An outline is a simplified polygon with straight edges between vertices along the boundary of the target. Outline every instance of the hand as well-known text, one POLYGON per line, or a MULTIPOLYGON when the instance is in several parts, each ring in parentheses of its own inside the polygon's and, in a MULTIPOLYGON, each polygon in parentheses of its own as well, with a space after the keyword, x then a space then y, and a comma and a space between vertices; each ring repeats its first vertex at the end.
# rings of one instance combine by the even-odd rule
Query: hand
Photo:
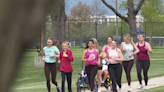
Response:
POLYGON ((109 57, 114 60, 116 59, 113 57, 109 57))
POLYGON ((110 63, 109 59, 105 58, 106 62, 110 63))
POLYGON ((45 61, 45 57, 44 58, 43 56, 42 61, 45 61))
POLYGON ((99 62, 98 60, 97 65, 100 65, 100 61, 99 62))
POLYGON ((56 55, 49 55, 49 57, 54 57, 56 55))
POLYGON ((82 77, 84 77, 86 76, 82 74, 82 77))
POLYGON ((91 58, 88 58, 87 61, 91 61, 91 58))
POLYGON ((64 58, 65 57, 67 57, 69 56, 65 53, 63 53, 64 58))
POLYGON ((130 57, 134 54, 130 54, 129 57, 130 57))
POLYGON ((122 52, 124 52, 126 50, 123 46, 122 52))
POLYGON ((59 65, 61 62, 59 59, 58 61, 59 65))
POLYGON ((147 50, 148 50, 148 46, 143 47, 147 50))

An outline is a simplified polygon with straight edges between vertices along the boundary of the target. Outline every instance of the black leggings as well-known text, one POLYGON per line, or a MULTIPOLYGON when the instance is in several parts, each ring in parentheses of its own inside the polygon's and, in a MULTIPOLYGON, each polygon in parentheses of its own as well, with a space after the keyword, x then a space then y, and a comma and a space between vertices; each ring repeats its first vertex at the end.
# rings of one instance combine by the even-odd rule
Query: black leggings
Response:
POLYGON ((98 70, 98 66, 96 65, 88 65, 90 66, 86 66, 85 68, 88 79, 89 84, 91 89, 92 92, 95 86, 94 83, 94 80, 98 70))
POLYGON ((133 66, 134 60, 129 60, 131 61, 126 61, 122 62, 122 64, 124 68, 126 74, 127 82, 128 80, 128 84, 130 87, 131 79, 131 75, 130 75, 132 67, 133 66))
POLYGON ((72 72, 70 72, 66 73, 62 71, 61 73, 62 81, 62 92, 65 92, 65 75, 67 77, 68 91, 71 92, 72 92, 71 83, 72 85, 72 72))
POLYGON ((117 85, 119 86, 120 89, 122 85, 121 84, 122 71, 122 67, 120 63, 117 64, 109 64, 108 69, 110 77, 112 81, 113 92, 119 92, 117 90, 116 83, 117 81, 117 85))
POLYGON ((143 72, 145 83, 146 86, 148 83, 148 75, 147 75, 149 67, 150 67, 150 60, 137 60, 136 65, 138 78, 140 84, 142 84, 142 79, 141 72, 143 68, 143 72))
POLYGON ((56 67, 56 63, 47 63, 45 62, 44 70, 47 82, 47 86, 48 92, 50 92, 50 73, 51 71, 51 75, 52 83, 56 85, 57 87, 56 77, 57 71, 56 67))

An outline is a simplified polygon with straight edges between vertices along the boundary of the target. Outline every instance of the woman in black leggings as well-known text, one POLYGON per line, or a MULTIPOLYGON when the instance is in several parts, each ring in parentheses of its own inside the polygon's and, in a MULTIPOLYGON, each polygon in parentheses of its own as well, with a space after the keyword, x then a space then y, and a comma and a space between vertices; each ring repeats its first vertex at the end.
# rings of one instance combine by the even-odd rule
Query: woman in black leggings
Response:
POLYGON ((111 78, 112 82, 113 92, 118 92, 116 86, 116 81, 119 87, 119 91, 121 92, 122 90, 121 80, 122 74, 122 67, 120 63, 122 60, 123 62, 123 56, 121 51, 119 51, 121 50, 117 48, 117 42, 116 41, 112 41, 111 45, 111 49, 110 47, 107 52, 108 57, 109 61, 108 59, 107 61, 109 64, 108 68, 109 74, 111 78))
POLYGON ((144 79, 145 81, 145 89, 148 89, 148 75, 147 75, 150 64, 150 60, 147 52, 152 53, 152 49, 149 43, 144 41, 145 40, 145 36, 142 34, 140 34, 139 37, 140 42, 135 44, 137 45, 137 46, 140 52, 137 54, 137 60, 136 64, 138 79, 140 84, 137 89, 142 89, 143 87, 142 83, 142 79, 141 72, 143 68, 144 79))
POLYGON ((98 66, 96 66, 100 64, 100 62, 99 51, 97 49, 93 48, 94 42, 93 40, 89 40, 87 44, 86 48, 83 53, 82 58, 82 62, 87 62, 85 64, 85 68, 88 79, 89 84, 91 89, 91 92, 93 92, 94 86, 95 88, 94 81, 94 80, 98 70, 98 66))
POLYGON ((51 74, 52 78, 52 82, 55 86, 56 84, 57 90, 57 92, 60 92, 60 90, 59 86, 56 81, 57 68, 56 67, 56 57, 59 58, 59 51, 57 47, 52 45, 55 45, 53 44, 53 40, 50 38, 48 38, 47 43, 48 46, 44 47, 43 50, 44 55, 42 59, 44 62, 45 60, 45 63, 44 70, 47 82, 47 86, 48 92, 51 92, 50 83, 50 72, 51 74))

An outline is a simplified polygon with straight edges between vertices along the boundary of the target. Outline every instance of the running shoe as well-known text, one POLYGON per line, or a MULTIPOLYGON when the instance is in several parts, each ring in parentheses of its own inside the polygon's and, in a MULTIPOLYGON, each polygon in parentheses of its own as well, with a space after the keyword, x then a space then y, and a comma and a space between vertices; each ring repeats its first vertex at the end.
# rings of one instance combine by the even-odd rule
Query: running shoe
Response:
POLYGON ((57 92, 61 92, 59 85, 57 88, 57 92))
POLYGON ((149 89, 149 88, 146 84, 145 89, 149 89))
POLYGON ((104 81, 100 82, 103 84, 104 84, 104 81))
POLYGON ((128 92, 131 92, 131 88, 130 89, 129 87, 128 92))
POLYGON ((98 88, 98 92, 101 92, 101 88, 98 88))
POLYGON ((138 89, 142 89, 143 87, 144 86, 140 85, 136 88, 138 89))
POLYGON ((122 92, 123 91, 123 87, 121 87, 120 89, 119 87, 119 92, 122 92))
POLYGON ((86 89, 88 86, 86 83, 85 85, 86 89))

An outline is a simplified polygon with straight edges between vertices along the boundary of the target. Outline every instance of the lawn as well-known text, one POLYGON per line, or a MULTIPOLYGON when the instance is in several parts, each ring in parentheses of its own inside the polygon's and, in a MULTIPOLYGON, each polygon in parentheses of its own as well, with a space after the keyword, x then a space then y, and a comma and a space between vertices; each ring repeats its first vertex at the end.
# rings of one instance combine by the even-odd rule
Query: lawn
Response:
POLYGON ((146 90, 140 91, 143 92, 163 92, 164 90, 164 86, 159 86, 161 87, 158 87, 146 90))
MULTIPOLYGON (((38 53, 32 50, 27 50, 27 51, 23 57, 21 61, 18 73, 16 77, 12 88, 12 92, 47 92, 46 85, 46 80, 44 75, 44 71, 43 67, 39 67, 39 68, 34 66, 34 57, 38 55, 38 53)), ((72 79, 72 89, 75 90, 76 90, 76 88, 75 81, 76 83, 77 79, 79 76, 77 73, 81 72, 82 66, 81 58, 84 48, 78 47, 74 47, 70 48, 72 49, 74 57, 74 62, 72 62, 73 70, 74 68, 72 79)), ((149 78, 151 77, 160 76, 164 75, 163 69, 164 70, 163 64, 164 66, 164 61, 158 60, 160 61, 153 61, 155 60, 151 61, 151 65, 149 71, 149 78)), ((150 58, 164 58, 164 49, 158 49, 157 48, 153 49, 154 53, 150 55, 150 58)), ((137 80, 137 77, 135 65, 134 63, 131 74, 132 78, 133 81, 137 80)), ((60 73, 58 73, 56 78, 59 85, 61 85, 61 80, 60 73)), ((122 78, 122 82, 126 82, 125 73, 123 72, 122 78)), ((51 87, 52 91, 56 91, 56 87, 53 85, 51 85, 51 87)), ((66 86, 67 88, 67 83, 66 86)))

